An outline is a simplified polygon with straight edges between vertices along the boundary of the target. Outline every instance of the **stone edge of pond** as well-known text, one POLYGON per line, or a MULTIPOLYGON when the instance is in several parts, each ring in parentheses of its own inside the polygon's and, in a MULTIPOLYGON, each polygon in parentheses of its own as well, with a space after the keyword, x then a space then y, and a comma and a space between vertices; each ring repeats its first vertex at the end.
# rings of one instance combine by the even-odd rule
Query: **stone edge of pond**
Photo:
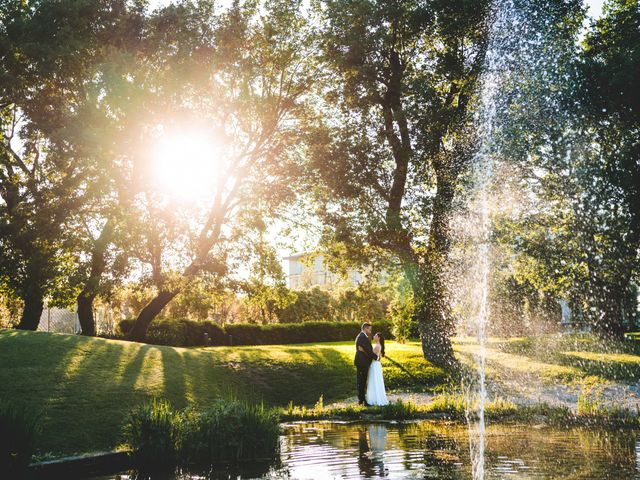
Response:
POLYGON ((81 476, 106 475, 119 472, 133 468, 134 465, 133 458, 130 451, 111 451, 107 452, 97 452, 58 458, 50 460, 33 463, 29 465, 26 478, 30 480, 70 477, 77 478, 81 476))

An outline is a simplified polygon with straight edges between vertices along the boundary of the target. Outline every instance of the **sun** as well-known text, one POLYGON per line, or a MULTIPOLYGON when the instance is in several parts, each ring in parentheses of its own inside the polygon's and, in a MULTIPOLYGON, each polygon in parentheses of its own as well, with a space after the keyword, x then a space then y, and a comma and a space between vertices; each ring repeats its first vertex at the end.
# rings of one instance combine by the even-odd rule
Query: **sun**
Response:
POLYGON ((173 129, 161 129, 161 134, 154 143, 151 150, 150 167, 154 185, 160 191, 176 199, 192 201, 204 198, 213 194, 217 180, 219 180, 222 166, 221 156, 222 154, 221 143, 212 132, 197 128, 177 128, 173 129))

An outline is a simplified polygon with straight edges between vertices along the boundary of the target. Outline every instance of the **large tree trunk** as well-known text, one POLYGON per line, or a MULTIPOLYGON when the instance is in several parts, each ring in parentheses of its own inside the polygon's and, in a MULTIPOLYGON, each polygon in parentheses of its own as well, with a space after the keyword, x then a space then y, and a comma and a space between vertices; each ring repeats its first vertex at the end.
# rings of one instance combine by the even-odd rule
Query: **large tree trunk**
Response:
POLYGON ((90 274, 85 284, 83 289, 77 298, 77 311, 82 334, 88 336, 96 336, 96 328, 93 307, 93 303, 97 295, 100 282, 106 266, 105 254, 113 233, 113 221, 110 220, 105 224, 99 237, 95 242, 92 253, 90 274))
POLYGON ((455 333, 454 321, 450 309, 450 303, 445 276, 447 262, 450 246, 450 234, 449 217, 454 195, 453 181, 451 181, 452 172, 442 171, 438 172, 438 187, 434 202, 432 222, 430 227, 429 250, 417 276, 418 283, 414 292, 418 293, 415 314, 422 343, 422 348, 425 359, 438 366, 448 368, 457 366, 450 337, 455 333))
POLYGON ((22 316, 19 324, 16 328, 24 330, 37 330, 43 310, 44 304, 42 296, 35 294, 25 295, 23 299, 24 304, 22 316))
POLYGON ((81 328, 81 334, 88 336, 96 336, 96 328, 93 310, 93 302, 96 296, 95 294, 89 294, 83 290, 77 298, 77 312, 79 321, 81 328))
POLYGON ((126 337, 129 340, 141 342, 145 340, 148 327, 151 323, 168 303, 181 291, 177 289, 172 291, 162 291, 144 307, 138 316, 132 328, 126 337))
POLYGON ((614 284, 610 282, 602 282, 599 286, 598 291, 601 298, 596 304, 596 311, 592 313, 594 331, 603 338, 610 339, 623 339, 626 328, 624 322, 624 310, 625 296, 627 296, 629 291, 628 286, 631 280, 622 278, 614 284))
POLYGON ((417 323, 422 345, 423 357, 435 366, 446 368, 457 368, 457 362, 455 358, 451 341, 451 337, 454 333, 454 327, 451 318, 446 290, 441 273, 438 269, 443 266, 428 261, 428 265, 418 268, 415 264, 405 266, 405 274, 412 286, 415 304, 414 319, 417 323))
MULTIPOLYGON (((198 273, 202 267, 200 259, 206 257, 215 243, 218 241, 221 232, 222 222, 226 211, 226 206, 222 207, 219 206, 220 199, 218 197, 215 205, 219 205, 211 211, 207 224, 200 234, 198 253, 196 257, 188 267, 183 271, 183 278, 189 278, 198 273), (213 229, 211 235, 207 235, 207 233, 213 224, 213 229)), ((178 287, 171 290, 161 290, 141 311, 126 338, 130 340, 142 342, 145 340, 147 330, 151 323, 168 303, 180 292, 182 288, 178 287)), ((162 279, 161 270, 161 262, 158 261, 154 273, 156 284, 159 285, 162 279)), ((228 207, 228 198, 225 202, 228 207)))

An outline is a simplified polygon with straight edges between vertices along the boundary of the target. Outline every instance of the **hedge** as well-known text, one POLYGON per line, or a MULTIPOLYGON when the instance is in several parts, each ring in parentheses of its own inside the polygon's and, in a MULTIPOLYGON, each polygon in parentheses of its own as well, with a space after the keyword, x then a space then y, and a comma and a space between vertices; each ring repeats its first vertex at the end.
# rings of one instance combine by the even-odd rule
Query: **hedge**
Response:
MULTIPOLYGON (((209 345, 219 346, 224 345, 262 345, 308 343, 342 341, 354 340, 360 329, 361 324, 352 322, 337 322, 319 321, 289 324, 271 324, 267 325, 245 324, 229 324, 223 328, 210 321, 196 321, 185 319, 164 319, 153 322, 147 331, 146 342, 152 344, 178 346, 205 346, 205 332, 209 339, 209 345)), ((375 322, 373 326, 374 332, 380 332, 387 338, 393 338, 391 334, 391 324, 387 322, 375 322)), ((132 327, 134 320, 126 319, 119 322, 118 329, 120 336, 126 335, 132 327)))
MULTIPOLYGON (((228 344, 227 336, 223 329, 218 325, 210 321, 194 321, 187 319, 169 319, 153 322, 147 331, 146 342, 152 344, 174 346, 201 346, 205 345, 205 333, 207 334, 211 345, 224 345, 228 344)), ((135 319, 124 319, 118 323, 118 332, 120 336, 124 336, 129 332, 133 325, 135 319)))

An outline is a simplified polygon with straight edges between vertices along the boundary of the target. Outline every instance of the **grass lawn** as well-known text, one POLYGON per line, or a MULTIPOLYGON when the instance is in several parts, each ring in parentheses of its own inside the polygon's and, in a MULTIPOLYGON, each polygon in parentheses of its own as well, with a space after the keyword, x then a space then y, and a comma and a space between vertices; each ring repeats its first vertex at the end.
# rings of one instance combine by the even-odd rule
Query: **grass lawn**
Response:
MULTIPOLYGON (((312 406, 322 394, 325 404, 355 396, 355 370, 352 364, 354 346, 351 342, 243 347, 177 348, 60 334, 0 330, 0 400, 26 405, 41 415, 42 434, 39 441, 39 453, 65 454, 113 448, 120 442, 122 427, 131 408, 154 397, 165 397, 178 409, 190 404, 205 405, 219 397, 234 397, 273 406, 285 406, 291 402, 300 406, 312 406)), ((489 378, 541 379, 543 383, 572 385, 581 384, 595 385, 612 380, 635 381, 640 377, 640 343, 603 344, 591 337, 583 336, 547 336, 489 340, 487 350, 487 367, 489 378)), ((418 391, 438 388, 453 389, 460 383, 450 381, 444 372, 424 361, 419 343, 411 342, 403 345, 388 341, 387 349, 390 359, 402 365, 403 370, 387 360, 384 373, 388 389, 418 391)), ((473 354, 477 347, 471 339, 455 339, 454 347, 463 364, 471 365, 473 354)))
MULTIPOLYGON (((580 383, 597 384, 612 381, 637 382, 640 377, 640 343, 632 341, 622 342, 604 342, 594 336, 585 334, 575 335, 548 335, 537 337, 523 337, 506 339, 494 338, 489 340, 487 351, 488 365, 497 373, 525 374, 534 373, 547 383, 560 383, 568 385, 580 383)), ((474 349, 470 344, 459 343, 457 347, 461 355, 474 349)))
MULTIPOLYGON (((573 335, 544 335, 537 337, 489 338, 487 344, 487 375, 494 378, 514 376, 534 376, 547 384, 577 385, 582 384, 594 386, 612 381, 629 382, 637 382, 640 377, 640 342, 629 340, 625 342, 603 341, 593 335, 585 334, 573 335)), ((455 341, 454 347, 458 356, 464 364, 471 366, 473 353, 477 352, 477 344, 474 339, 460 338, 455 341)))
MULTIPOLYGON (((322 395, 327 403, 355 395, 355 369, 352 364, 354 348, 352 342, 274 346, 191 348, 175 348, 69 335, 9 330, 0 330, 0 401, 10 401, 27 405, 40 414, 43 431, 39 443, 39 453, 72 453, 112 448, 118 444, 123 423, 132 407, 155 396, 167 398, 175 407, 182 408, 188 404, 204 405, 217 398, 230 396, 275 406, 285 406, 291 401, 298 405, 312 405, 322 395)), ((388 362, 385 366, 385 378, 389 388, 426 388, 446 382, 444 372, 425 362, 418 343, 399 344, 388 341, 387 350, 392 359, 401 364, 421 383, 417 387, 410 375, 388 362)))

